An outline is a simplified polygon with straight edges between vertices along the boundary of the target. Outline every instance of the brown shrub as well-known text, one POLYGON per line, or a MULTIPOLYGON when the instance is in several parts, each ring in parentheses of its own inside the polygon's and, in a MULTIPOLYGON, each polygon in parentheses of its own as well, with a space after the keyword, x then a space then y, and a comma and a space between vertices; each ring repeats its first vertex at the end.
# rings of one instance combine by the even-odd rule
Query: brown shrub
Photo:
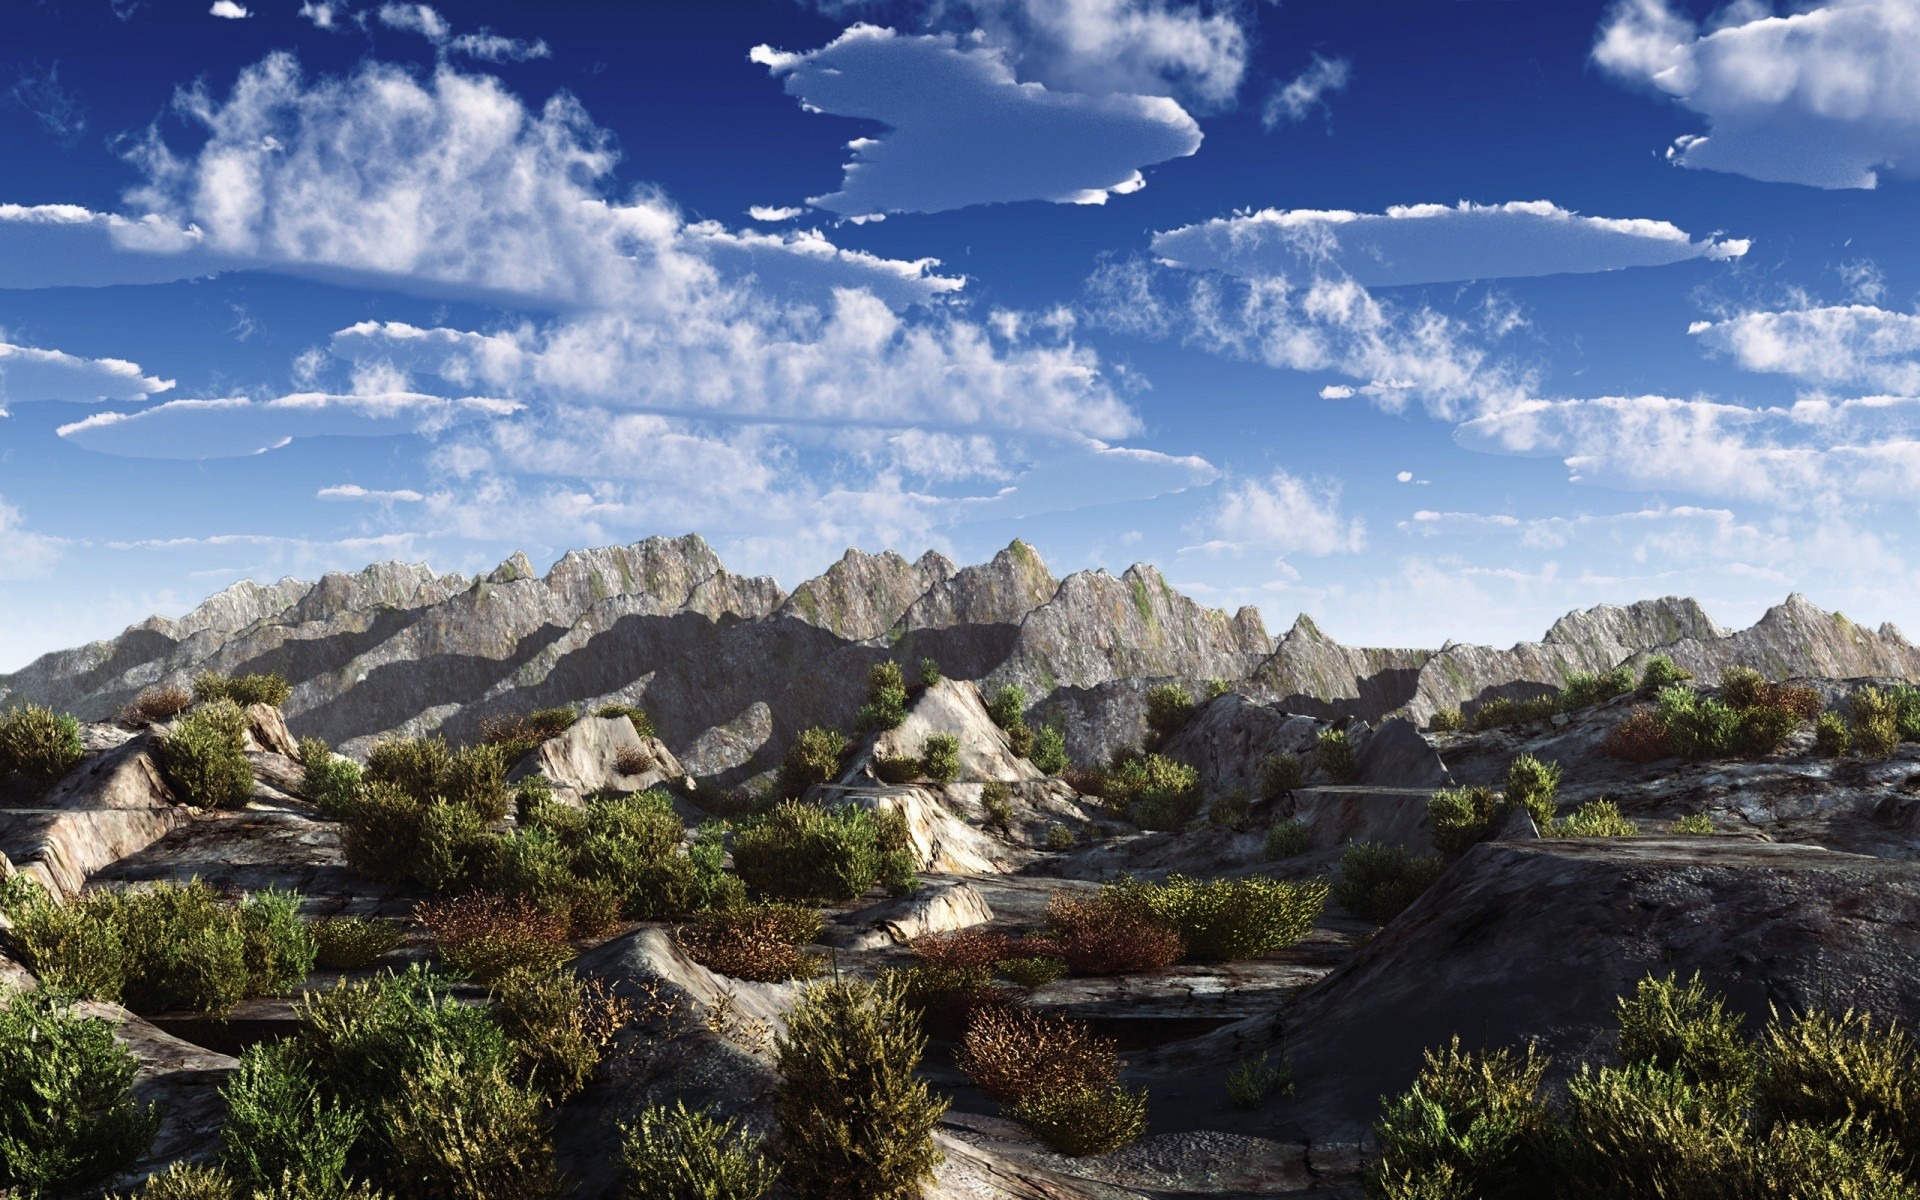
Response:
POLYGON ((626 776, 640 775, 656 766, 654 757, 650 751, 641 746, 624 746, 616 753, 615 768, 618 774, 626 776))
POLYGON ((547 975, 520 973, 510 976, 499 990, 499 1020, 533 1088, 554 1101, 564 1100, 583 1089, 617 1033, 633 1016, 632 1006, 600 979, 584 979, 565 972, 547 975))
POLYGON ((1118 1077, 1119 1064, 1114 1041, 1094 1034, 1085 1023, 1061 1015, 1008 1006, 989 1006, 976 1009, 955 1055, 956 1066, 990 1097, 1002 1103, 1016 1105, 1038 1095, 1057 1094, 1085 1087, 1109 1087, 1118 1077))
POLYGON ((1782 709, 1804 722, 1816 720, 1824 708, 1820 695, 1814 688, 1802 685, 1776 684, 1769 687, 1764 702, 1768 706, 1782 709))
POLYGON ((546 971, 557 967, 573 956, 568 941, 569 923, 566 914, 544 912, 522 899, 474 892, 443 901, 417 904, 414 915, 428 928, 445 963, 479 982, 490 982, 519 971, 546 971))
POLYGON ((1671 756, 1675 753, 1668 730, 1652 707, 1639 707, 1630 712, 1607 736, 1601 747, 1606 753, 1630 762, 1647 763, 1671 756))
POLYGON ((118 715, 119 723, 131 726, 145 726, 169 720, 192 705, 192 694, 186 688, 172 684, 145 687, 118 715))
POLYGON ((928 934, 913 940, 909 947, 921 961, 938 968, 961 971, 990 970, 995 963, 1014 956, 1016 939, 1006 932, 982 928, 971 928, 956 931, 928 934))
POLYGON ((922 1030, 932 1036, 947 1040, 958 1040, 969 1026, 976 1011, 984 1007, 1004 1006, 1008 1001, 1008 993, 994 985, 990 971, 985 968, 955 968, 936 965, 922 961, 911 967, 894 970, 891 974, 898 977, 905 1006, 919 1014, 922 1030))
POLYGON ((1085 898, 1057 890, 1048 901, 1047 921, 1057 940, 1060 954, 1077 974, 1108 975, 1163 968, 1182 959, 1186 945, 1177 933, 1131 906, 1120 904, 1105 895, 1085 898))
POLYGON ((818 975, 824 964, 825 956, 800 949, 819 936, 823 922, 818 911, 798 904, 761 903, 705 914, 697 922, 676 930, 676 940, 691 958, 719 974, 760 982, 780 982, 818 975))

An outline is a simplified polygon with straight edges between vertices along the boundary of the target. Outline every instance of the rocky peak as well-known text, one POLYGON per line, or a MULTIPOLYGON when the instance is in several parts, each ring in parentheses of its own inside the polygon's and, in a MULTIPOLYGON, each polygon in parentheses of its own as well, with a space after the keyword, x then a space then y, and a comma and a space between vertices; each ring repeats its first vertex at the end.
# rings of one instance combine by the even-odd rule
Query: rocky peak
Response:
POLYGON ((987 563, 959 569, 933 586, 907 610, 900 622, 904 630, 937 629, 969 624, 1019 624, 1029 613, 1052 598, 1059 586, 1038 553, 1018 538, 987 563))
MULTIPOLYGON (((1750 628, 1718 638, 1683 638, 1659 650, 1703 680, 1712 680, 1729 666, 1750 666, 1775 678, 1811 676, 1839 679, 1869 677, 1920 677, 1920 651, 1888 625, 1876 630, 1852 622, 1843 614, 1822 609, 1797 592, 1769 610, 1750 628)), ((1634 662, 1637 667, 1648 655, 1635 655, 1634 662)))
POLYGON ((267 586, 248 580, 242 580, 220 591, 177 620, 154 616, 132 628, 162 633, 178 642, 199 633, 210 632, 219 635, 234 633, 255 623, 278 615, 297 602, 313 586, 306 582, 288 577, 267 586))
POLYGON ((469 580, 458 574, 435 577, 426 564, 376 563, 353 573, 332 572, 325 575, 279 618, 285 624, 323 620, 351 612, 384 606, 408 610, 439 601, 469 586, 469 580))
POLYGON ((582 609, 615 595, 645 595, 653 598, 663 612, 688 607, 697 589, 725 571, 716 553, 700 536, 690 533, 679 538, 652 537, 629 546, 570 551, 555 563, 545 579, 548 589, 574 607, 582 609))
POLYGON ((485 582, 492 584, 505 584, 536 577, 534 568, 524 552, 517 550, 485 577, 485 582))
POLYGON ((1563 616, 1547 631, 1543 643, 1581 647, 1600 645, 1619 646, 1634 651, 1670 644, 1684 638, 1720 638, 1727 632, 1717 625, 1694 599, 1668 596, 1657 600, 1640 601, 1627 606, 1603 605, 1563 616))
POLYGON ((851 548, 822 575, 798 585, 777 613, 830 631, 847 640, 862 641, 884 636, 916 600, 953 575, 955 568, 944 556, 928 552, 916 564, 889 550, 873 556, 851 548))

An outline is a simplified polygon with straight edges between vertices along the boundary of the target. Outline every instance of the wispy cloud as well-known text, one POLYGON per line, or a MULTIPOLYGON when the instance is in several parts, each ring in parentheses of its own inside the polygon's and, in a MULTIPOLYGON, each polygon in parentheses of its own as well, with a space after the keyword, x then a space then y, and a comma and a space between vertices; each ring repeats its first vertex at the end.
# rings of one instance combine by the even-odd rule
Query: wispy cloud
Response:
POLYGON ((1262 109, 1262 124, 1269 132, 1282 125, 1299 123, 1316 110, 1330 113, 1327 96, 1346 89, 1351 75, 1351 61, 1344 58, 1326 58, 1316 53, 1308 67, 1299 75, 1284 83, 1276 83, 1262 109))

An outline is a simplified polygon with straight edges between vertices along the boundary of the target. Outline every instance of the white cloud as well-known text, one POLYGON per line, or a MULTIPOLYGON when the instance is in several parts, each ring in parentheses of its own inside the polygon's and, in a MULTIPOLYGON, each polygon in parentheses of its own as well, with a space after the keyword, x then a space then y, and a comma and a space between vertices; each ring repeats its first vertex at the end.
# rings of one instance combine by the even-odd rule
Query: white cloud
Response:
POLYGON ((854 25, 821 50, 790 54, 765 45, 754 48, 750 58, 785 79, 786 90, 812 110, 879 121, 890 129, 879 137, 855 139, 841 189, 807 202, 844 216, 942 211, 980 204, 1033 200, 1096 204, 1145 186, 1140 167, 1195 153, 1202 139, 1198 126, 1177 103, 1164 97, 1120 94, 1098 95, 1051 91, 1039 83, 1019 83, 1001 54, 986 46, 962 44, 949 35, 909 36, 871 25, 854 25))
MULTIPOLYGON (((975 39, 1003 54, 1017 69, 1021 79, 1038 82, 1051 89, 1099 94, 1126 93, 1171 96, 1212 111, 1231 106, 1246 73, 1251 42, 1246 29, 1250 14, 1238 5, 1161 0, 916 0, 908 9, 924 27, 975 39)), ((814 0, 815 5, 832 16, 899 11, 899 6, 872 0, 814 0)))
POLYGON ((784 207, 755 205, 748 208, 749 216, 756 221, 769 222, 782 222, 794 219, 804 214, 805 209, 801 207, 784 207))
POLYGON ((449 22, 432 6, 422 3, 384 3, 376 12, 379 21, 388 27, 420 34, 433 44, 439 52, 461 54, 495 63, 551 57, 551 50, 543 40, 527 41, 500 36, 483 27, 480 32, 455 35, 449 22))
POLYGON ((1194 529, 1208 541, 1185 549, 1212 553, 1258 549, 1282 555, 1297 552, 1318 556, 1359 552, 1366 547, 1365 523, 1358 517, 1349 518, 1340 511, 1340 487, 1335 483, 1306 480, 1281 468, 1265 480, 1249 479, 1227 485, 1210 513, 1194 529))
POLYGON ((1708 134, 1680 136, 1667 153, 1679 165, 1828 188, 1873 188, 1882 169, 1909 175, 1920 161, 1920 53, 1920 26, 1913 0, 1833 0, 1776 17, 1770 4, 1730 4, 1711 28, 1703 28, 1667 0, 1618 0, 1602 23, 1593 53, 1594 62, 1619 78, 1664 92, 1707 119, 1708 134))
POLYGON ((1195 270, 1215 270, 1246 277, 1287 276, 1338 270, 1364 286, 1375 287, 1614 270, 1628 267, 1662 265, 1698 258, 1722 260, 1744 255, 1750 244, 1744 240, 1694 239, 1665 220, 1585 217, 1543 200, 1478 206, 1464 201, 1452 207, 1430 204, 1391 207, 1383 214, 1305 210, 1260 210, 1157 233, 1152 240, 1153 253, 1173 264, 1195 270))
POLYGON ((1351 62, 1344 58, 1329 59, 1315 53, 1308 67, 1299 75, 1284 84, 1276 84, 1265 103, 1262 112, 1262 126, 1270 131, 1282 124, 1289 124, 1301 122, 1316 109, 1328 110, 1327 99, 1329 94, 1345 90, 1350 80, 1351 62))
POLYGON ((28 528, 19 509, 0 498, 0 582, 44 578, 63 555, 67 542, 63 539, 37 533, 28 528))
POLYGON ((1698 322, 1689 330, 1711 348, 1727 353, 1744 370, 1784 374, 1812 383, 1860 386, 1903 395, 1920 394, 1920 317, 1858 304, 1785 311, 1755 311, 1717 322, 1698 322))
POLYGON ((138 219, 95 212, 77 205, 20 205, 0 202, 0 288, 29 288, 170 282, 210 275, 239 264, 209 251, 203 231, 152 214, 138 219))
POLYGON ((116 358, 88 359, 60 351, 19 346, 0 341, 0 414, 8 404, 48 401, 62 401, 76 403, 141 400, 151 394, 172 389, 174 382, 145 375, 137 364, 116 358))
POLYGON ((212 16, 225 19, 246 19, 253 15, 249 9, 235 0, 215 0, 209 11, 212 16))
POLYGON ((303 0, 297 15, 312 22, 318 29, 329 30, 336 28, 338 18, 344 14, 344 6, 333 3, 328 0, 303 0))
POLYGON ((829 288, 861 288, 895 308, 924 303, 962 290, 966 278, 936 274, 940 259, 894 260, 836 246, 817 230, 791 231, 776 235, 751 230, 729 231, 716 222, 704 221, 686 226, 687 243, 735 279, 751 277, 766 293, 818 301, 829 288))
POLYGON ((517 403, 489 398, 450 399, 415 393, 396 392, 355 395, 301 393, 265 400, 243 397, 174 400, 130 413, 105 412, 59 427, 58 435, 87 449, 127 457, 197 459, 246 456, 276 449, 298 438, 321 436, 389 436, 442 430, 460 422, 507 416, 521 408, 517 403))
POLYGON ((422 493, 409 489, 377 490, 353 484, 322 487, 314 494, 318 500, 346 500, 382 503, 399 502, 416 503, 424 501, 425 497, 422 493))
POLYGON ((1402 470, 1396 474, 1397 481, 1404 484, 1412 482, 1414 478, 1412 471, 1402 470))

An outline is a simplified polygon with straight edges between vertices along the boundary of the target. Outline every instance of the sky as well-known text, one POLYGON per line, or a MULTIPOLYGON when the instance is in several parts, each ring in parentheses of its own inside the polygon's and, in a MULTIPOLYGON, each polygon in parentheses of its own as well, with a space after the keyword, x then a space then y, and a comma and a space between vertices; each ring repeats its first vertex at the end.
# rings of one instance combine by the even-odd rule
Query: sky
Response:
POLYGON ((1683 4, 1676 0, 442 0, 8 0, 0 90, 0 671, 193 604, 240 579, 309 578, 390 558, 477 573, 521 549, 542 569, 566 550, 698 531, 734 570, 798 584, 853 547, 981 561, 1019 536, 1057 572, 1149 562, 1208 606, 1256 605, 1275 634, 1303 612, 1348 644, 1415 646, 1534 639, 1568 609, 1687 594, 1736 627, 1796 590, 1859 621, 1920 629, 1920 239, 1913 236, 1920 140, 1920 0, 1683 4))

